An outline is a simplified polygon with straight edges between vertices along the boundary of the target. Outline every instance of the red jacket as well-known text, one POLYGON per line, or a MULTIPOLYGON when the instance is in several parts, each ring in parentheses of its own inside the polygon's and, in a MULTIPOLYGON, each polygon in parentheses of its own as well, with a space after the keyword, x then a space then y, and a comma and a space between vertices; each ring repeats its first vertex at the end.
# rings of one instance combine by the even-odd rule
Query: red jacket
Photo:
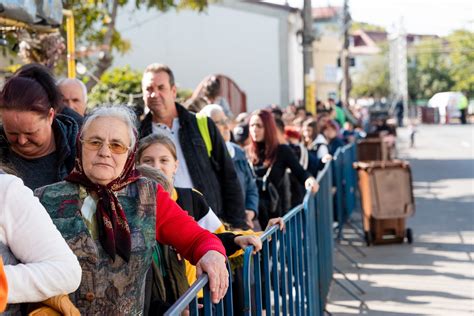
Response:
POLYGON ((214 235, 208 231, 200 227, 195 220, 184 211, 172 200, 167 192, 159 185, 157 192, 156 221, 156 240, 163 244, 171 245, 176 248, 177 252, 184 256, 191 264, 195 265, 204 254, 211 250, 215 250, 225 256, 226 252, 224 247, 219 239, 214 235))
POLYGON ((8 290, 7 281, 5 273, 3 267, 3 262, 1 256, 0 258, 0 313, 4 311, 6 306, 8 290))

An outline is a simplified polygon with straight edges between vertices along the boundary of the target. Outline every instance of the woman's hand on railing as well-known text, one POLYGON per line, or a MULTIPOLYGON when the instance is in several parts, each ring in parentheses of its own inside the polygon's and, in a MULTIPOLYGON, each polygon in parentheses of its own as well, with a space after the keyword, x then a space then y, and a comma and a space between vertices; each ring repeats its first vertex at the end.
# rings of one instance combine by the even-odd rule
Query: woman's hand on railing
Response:
POLYGON ((262 249, 262 242, 258 236, 252 235, 247 235, 245 236, 239 236, 235 237, 234 241, 237 245, 243 249, 244 249, 248 246, 254 246, 253 255, 262 249))
POLYGON ((315 178, 314 177, 310 177, 306 179, 305 184, 305 188, 311 190, 312 193, 316 193, 319 189, 319 185, 315 178))
POLYGON ((196 264, 197 278, 204 272, 206 272, 209 278, 209 285, 211 293, 211 299, 213 303, 217 304, 226 294, 229 283, 229 275, 227 270, 226 261, 226 257, 217 251, 211 250, 206 253, 196 264))
POLYGON ((279 227, 281 231, 285 231, 286 226, 285 225, 284 219, 281 217, 276 217, 278 218, 273 218, 269 219, 266 229, 267 229, 275 225, 279 225, 279 227))
POLYGON ((321 162, 326 163, 332 160, 333 157, 331 156, 333 155, 328 154, 324 155, 321 159, 321 162))

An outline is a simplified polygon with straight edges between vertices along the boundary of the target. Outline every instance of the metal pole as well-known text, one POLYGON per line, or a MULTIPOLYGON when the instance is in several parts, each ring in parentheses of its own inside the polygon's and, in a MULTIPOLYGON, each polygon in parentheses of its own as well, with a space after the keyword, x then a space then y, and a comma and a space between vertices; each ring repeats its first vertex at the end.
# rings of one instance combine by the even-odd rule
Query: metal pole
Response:
POLYGON ((343 73, 343 77, 341 85, 341 99, 343 103, 343 106, 347 106, 349 103, 349 98, 350 92, 352 85, 349 70, 350 64, 349 45, 350 47, 349 39, 349 35, 351 20, 349 9, 348 0, 344 0, 343 15, 343 47, 341 53, 341 66, 343 73))
POLYGON ((313 30, 312 7, 311 0, 304 0, 303 15, 303 38, 302 42, 303 46, 303 55, 304 77, 304 101, 306 110, 316 115, 315 92, 314 81, 313 58, 313 43, 314 39, 313 30))
POLYGON ((67 44, 67 56, 68 74, 68 78, 76 78, 75 53, 75 35, 74 22, 74 18, 73 14, 71 10, 63 10, 63 14, 66 18, 66 22, 67 44))

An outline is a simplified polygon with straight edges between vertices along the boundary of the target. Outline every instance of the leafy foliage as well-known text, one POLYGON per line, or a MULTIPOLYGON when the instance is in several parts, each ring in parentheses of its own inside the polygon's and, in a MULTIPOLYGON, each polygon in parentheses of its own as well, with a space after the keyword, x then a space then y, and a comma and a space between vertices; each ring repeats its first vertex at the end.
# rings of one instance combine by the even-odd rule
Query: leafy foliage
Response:
POLYGON ((139 106, 143 106, 143 101, 141 95, 141 83, 142 73, 138 71, 132 70, 129 66, 112 69, 104 73, 100 82, 96 85, 94 87, 89 95, 89 105, 93 107, 103 104, 126 104, 139 106))
MULTIPOLYGON (((71 9, 74 15, 76 38, 76 48, 86 48, 77 55, 83 64, 95 65, 92 70, 95 77, 100 78, 105 71, 112 65, 113 57, 115 53, 125 54, 130 48, 130 42, 126 39, 117 31, 116 22, 118 11, 129 3, 129 0, 63 0, 64 9, 71 9)), ((211 0, 134 0, 134 4, 137 9, 144 8, 150 9, 155 9, 159 11, 167 11, 171 9, 190 9, 203 11, 211 0)), ((90 89, 95 85, 95 81, 89 81, 88 88, 90 89)))
POLYGON ((457 30, 447 37, 451 49, 450 54, 450 72, 451 78, 454 82, 453 89, 457 91, 465 91, 470 98, 474 97, 474 32, 470 32, 467 30, 457 30))
POLYGON ((451 66, 448 54, 449 48, 445 42, 441 39, 427 39, 419 43, 410 51, 408 77, 408 83, 409 95, 411 99, 428 99, 437 92, 448 91, 452 89, 455 83, 451 77, 450 72, 451 66))

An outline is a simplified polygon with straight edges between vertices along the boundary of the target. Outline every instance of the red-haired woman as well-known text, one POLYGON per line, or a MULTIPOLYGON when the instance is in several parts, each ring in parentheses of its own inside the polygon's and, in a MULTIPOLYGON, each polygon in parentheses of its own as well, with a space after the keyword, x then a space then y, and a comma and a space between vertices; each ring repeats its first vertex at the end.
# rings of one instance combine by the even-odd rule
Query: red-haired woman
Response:
POLYGON ((266 227, 269 219, 281 216, 285 210, 282 209, 279 197, 282 195, 280 189, 280 183, 287 168, 291 171, 306 188, 310 188, 313 192, 317 192, 319 186, 313 176, 302 168, 291 149, 288 145, 280 145, 277 138, 277 131, 273 116, 269 111, 263 110, 259 110, 251 114, 249 128, 251 143, 248 149, 249 158, 257 177, 257 182, 260 197, 259 204, 259 219, 261 227, 266 227))

